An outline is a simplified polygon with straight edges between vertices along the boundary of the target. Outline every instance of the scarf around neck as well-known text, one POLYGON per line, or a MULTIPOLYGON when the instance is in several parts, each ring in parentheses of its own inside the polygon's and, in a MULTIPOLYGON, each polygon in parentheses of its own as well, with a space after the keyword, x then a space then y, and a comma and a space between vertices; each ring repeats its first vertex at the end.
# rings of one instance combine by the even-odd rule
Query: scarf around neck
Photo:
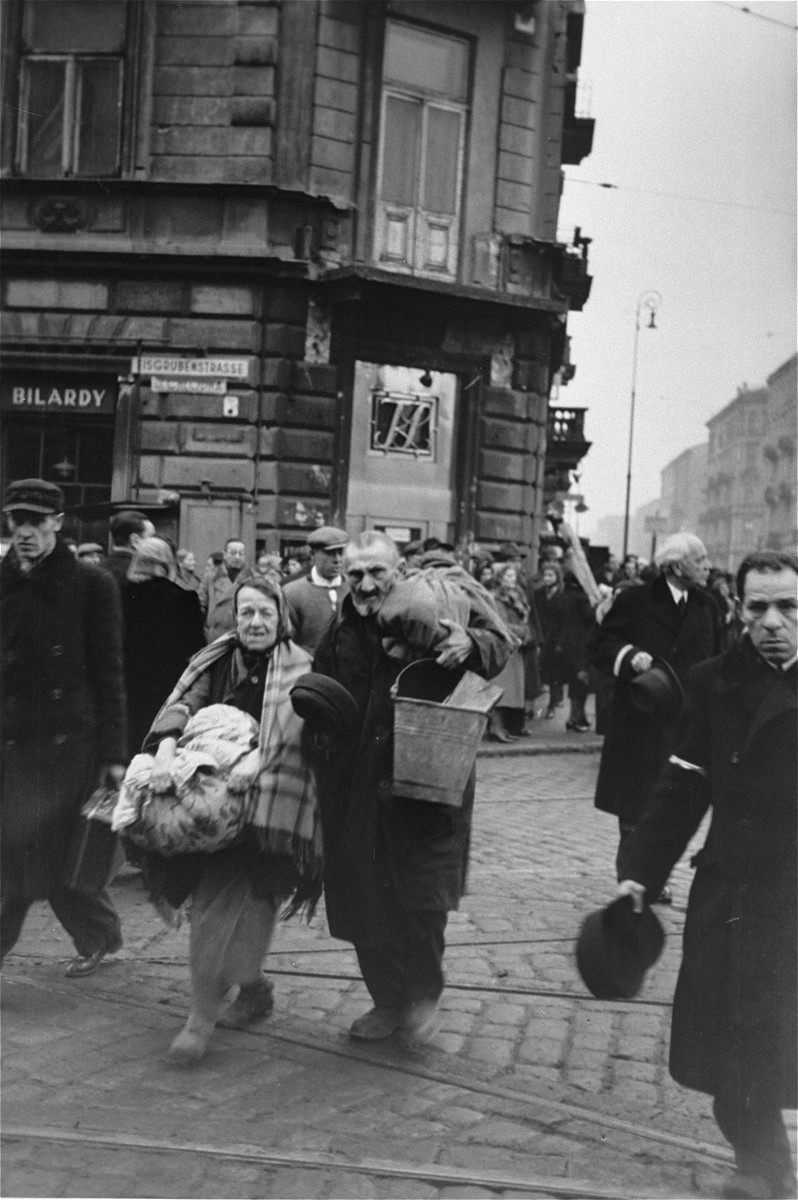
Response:
MULTIPOLYGON (((297 679, 311 669, 311 658, 303 649, 288 640, 277 643, 269 656, 259 728, 260 763, 258 777, 250 791, 247 823, 254 831, 262 849, 291 858, 303 882, 291 907, 292 912, 305 900, 312 898, 307 888, 308 883, 317 884, 320 891, 322 856, 321 829, 314 776, 301 746, 304 721, 295 712, 290 700, 290 691, 297 679)), ((161 712, 179 702, 194 682, 216 662, 237 648, 236 634, 224 634, 198 652, 191 660, 164 704, 161 712)))

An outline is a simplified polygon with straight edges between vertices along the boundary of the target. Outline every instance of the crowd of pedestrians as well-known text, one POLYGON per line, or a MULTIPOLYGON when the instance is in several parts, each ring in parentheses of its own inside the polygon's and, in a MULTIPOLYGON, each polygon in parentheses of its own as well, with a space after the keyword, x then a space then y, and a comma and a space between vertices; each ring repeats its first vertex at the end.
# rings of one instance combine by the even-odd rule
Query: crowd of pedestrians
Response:
POLYGON ((88 975, 121 946, 122 928, 107 890, 82 891, 64 882, 64 851, 85 799, 99 784, 120 793, 113 819, 154 903, 172 921, 190 917, 191 1012, 168 1054, 177 1066, 201 1062, 217 1022, 246 1028, 270 1014, 273 985, 262 970, 278 914, 311 913, 323 892, 330 933, 353 944, 372 1005, 348 1030, 357 1041, 434 1036, 444 982, 445 930, 466 886, 475 770, 445 804, 397 788, 393 776, 394 696, 407 664, 429 659, 439 700, 470 680, 502 689, 487 723, 487 737, 503 743, 530 736, 568 700, 566 733, 576 738, 591 729, 585 701, 594 692, 597 730, 605 735, 594 804, 618 819, 617 895, 639 912, 669 901, 668 876, 710 806, 713 825, 695 866, 674 1016, 670 1070, 679 1082, 712 1095, 717 1124, 735 1149, 736 1171, 724 1194, 746 1198, 793 1195, 795 1182, 780 1109, 795 1105, 795 758, 798 559, 787 553, 750 554, 735 578, 710 568, 704 545, 690 533, 668 537, 651 565, 611 556, 592 576, 574 539, 548 540, 534 569, 527 550, 512 543, 463 554, 435 538, 400 548, 385 533, 321 526, 283 557, 265 549, 251 563, 246 542, 233 536, 202 565, 189 548, 176 547, 139 511, 118 512, 110 519, 108 554, 98 542, 69 546, 61 536, 64 496, 55 484, 25 479, 8 486, 3 508, 11 543, 0 567, 3 726, 2 955, 15 946, 32 901, 46 899, 76 945, 68 976, 88 975))

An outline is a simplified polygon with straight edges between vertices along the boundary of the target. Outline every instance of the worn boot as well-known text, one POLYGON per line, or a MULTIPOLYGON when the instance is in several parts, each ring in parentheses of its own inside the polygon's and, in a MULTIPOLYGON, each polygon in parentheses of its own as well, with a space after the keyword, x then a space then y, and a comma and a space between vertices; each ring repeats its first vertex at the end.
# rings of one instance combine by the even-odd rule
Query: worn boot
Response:
POLYGON ((274 985, 267 977, 262 977, 250 984, 241 985, 237 996, 218 1023, 224 1027, 240 1029, 246 1029, 270 1016, 274 1006, 274 985))

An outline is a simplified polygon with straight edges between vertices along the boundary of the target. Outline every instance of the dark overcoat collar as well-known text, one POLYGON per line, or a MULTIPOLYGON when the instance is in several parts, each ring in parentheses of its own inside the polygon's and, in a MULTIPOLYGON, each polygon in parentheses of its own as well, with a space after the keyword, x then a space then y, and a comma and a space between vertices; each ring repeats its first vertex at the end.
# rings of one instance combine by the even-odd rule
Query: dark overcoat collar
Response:
POLYGON ((788 712, 798 712, 798 700, 796 696, 796 679, 798 668, 795 663, 786 671, 778 671, 765 661, 752 644, 747 635, 743 635, 739 642, 728 651, 723 658, 717 684, 718 692, 733 701, 747 712, 749 720, 743 751, 747 749, 766 724, 788 712))

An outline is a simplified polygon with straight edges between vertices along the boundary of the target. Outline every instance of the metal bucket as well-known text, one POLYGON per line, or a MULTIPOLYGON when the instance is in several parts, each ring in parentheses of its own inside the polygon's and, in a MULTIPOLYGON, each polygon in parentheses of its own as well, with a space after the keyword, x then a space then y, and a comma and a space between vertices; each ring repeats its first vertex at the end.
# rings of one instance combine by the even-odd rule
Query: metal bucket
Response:
MULTIPOLYGON (((393 795, 461 807, 464 790, 474 765, 478 748, 487 724, 489 714, 414 696, 402 695, 402 691, 427 691, 438 694, 432 669, 436 664, 423 660, 402 671, 392 690, 394 701, 394 744, 393 795)), ((444 694, 450 692, 459 679, 457 672, 447 671, 448 687, 444 694)))

